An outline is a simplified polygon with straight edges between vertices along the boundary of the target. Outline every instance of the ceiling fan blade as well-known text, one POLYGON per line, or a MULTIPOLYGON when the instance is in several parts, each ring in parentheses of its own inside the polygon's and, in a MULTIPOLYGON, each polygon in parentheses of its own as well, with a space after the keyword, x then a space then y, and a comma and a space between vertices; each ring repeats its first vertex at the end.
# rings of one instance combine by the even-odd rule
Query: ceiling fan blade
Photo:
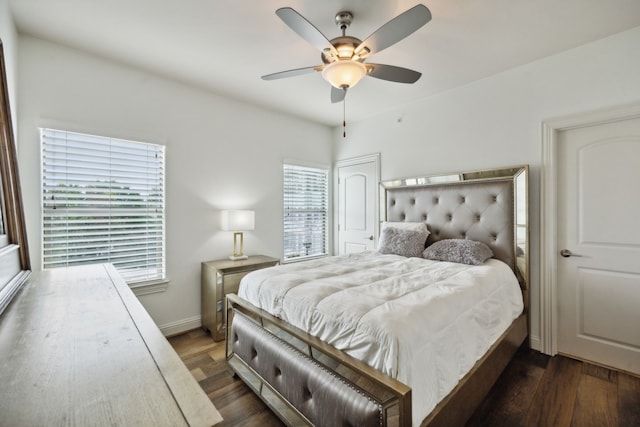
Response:
POLYGON ((331 86, 331 102, 334 103, 338 103, 343 101, 346 95, 347 89, 340 89, 333 86, 331 86))
POLYGON ((367 63, 365 65, 368 71, 367 75, 379 79, 402 83, 414 83, 421 77, 421 73, 410 69, 388 65, 367 63))
POLYGON ((408 10, 389 21, 377 30, 366 39, 355 49, 354 54, 364 57, 379 52, 388 47, 400 41, 414 32, 431 20, 431 14, 428 8, 421 4, 419 4, 408 10))
POLYGON ((322 71, 323 66, 311 66, 313 67, 308 67, 295 69, 273 73, 272 74, 264 75, 261 78, 264 80, 273 80, 291 77, 310 73, 316 71, 322 71))
POLYGON ((276 14, 294 31, 312 45, 322 52, 329 51, 333 53, 337 56, 337 52, 334 47, 324 35, 312 24, 305 18, 293 9, 289 7, 285 7, 276 10, 276 14))

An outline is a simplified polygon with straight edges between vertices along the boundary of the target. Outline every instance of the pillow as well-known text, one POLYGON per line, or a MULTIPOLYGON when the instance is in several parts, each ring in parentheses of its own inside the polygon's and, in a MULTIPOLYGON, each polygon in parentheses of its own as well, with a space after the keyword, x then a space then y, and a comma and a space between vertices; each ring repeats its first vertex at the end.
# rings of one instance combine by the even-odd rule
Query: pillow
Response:
POLYGON ((427 259, 440 261, 444 261, 460 263, 472 265, 480 265, 493 256, 492 250, 484 243, 472 240, 464 239, 443 239, 432 244, 424 250, 422 256, 427 259))
POLYGON ((382 230, 377 251, 382 254, 394 254, 409 257, 420 257, 424 249, 426 240, 428 236, 428 232, 398 228, 390 226, 387 226, 382 230))
POLYGON ((388 227, 392 227, 400 229, 404 229, 416 231, 421 231, 426 232, 428 237, 429 231, 426 224, 422 222, 386 222, 386 221, 382 223, 381 231, 388 227))

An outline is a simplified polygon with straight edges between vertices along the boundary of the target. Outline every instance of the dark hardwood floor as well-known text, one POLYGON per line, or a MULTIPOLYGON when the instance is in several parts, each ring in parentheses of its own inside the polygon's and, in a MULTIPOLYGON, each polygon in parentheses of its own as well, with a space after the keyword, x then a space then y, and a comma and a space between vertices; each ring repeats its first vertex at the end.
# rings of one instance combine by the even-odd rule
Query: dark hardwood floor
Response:
MULTIPOLYGON (((521 348, 481 405, 469 421, 466 427, 489 426, 516 427, 520 426, 579 427, 601 426, 640 427, 640 378, 561 356, 550 357, 525 348, 521 348)), ((280 421, 243 382, 231 376, 226 366, 224 342, 215 343, 204 331, 198 329, 168 339, 171 344, 225 419, 224 426, 283 426, 280 421)))

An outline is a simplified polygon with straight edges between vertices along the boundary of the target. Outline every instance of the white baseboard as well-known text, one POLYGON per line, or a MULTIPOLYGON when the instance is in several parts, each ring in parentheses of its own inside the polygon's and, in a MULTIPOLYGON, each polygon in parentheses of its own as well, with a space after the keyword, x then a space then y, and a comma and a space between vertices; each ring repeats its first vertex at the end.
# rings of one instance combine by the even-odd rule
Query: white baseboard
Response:
POLYGON ((181 320, 163 325, 158 326, 161 331, 165 336, 169 336, 178 334, 201 327, 201 316, 198 316, 190 318, 181 320))

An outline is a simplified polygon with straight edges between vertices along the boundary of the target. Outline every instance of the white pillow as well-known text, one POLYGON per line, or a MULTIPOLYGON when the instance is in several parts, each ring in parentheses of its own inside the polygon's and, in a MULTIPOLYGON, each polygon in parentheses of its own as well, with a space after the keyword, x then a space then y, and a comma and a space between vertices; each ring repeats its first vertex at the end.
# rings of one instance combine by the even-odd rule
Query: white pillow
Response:
POLYGON ((400 229, 416 231, 421 231, 426 232, 428 237, 430 233, 427 227, 426 223, 420 222, 390 222, 384 221, 382 224, 381 231, 388 227, 392 227, 400 229))

